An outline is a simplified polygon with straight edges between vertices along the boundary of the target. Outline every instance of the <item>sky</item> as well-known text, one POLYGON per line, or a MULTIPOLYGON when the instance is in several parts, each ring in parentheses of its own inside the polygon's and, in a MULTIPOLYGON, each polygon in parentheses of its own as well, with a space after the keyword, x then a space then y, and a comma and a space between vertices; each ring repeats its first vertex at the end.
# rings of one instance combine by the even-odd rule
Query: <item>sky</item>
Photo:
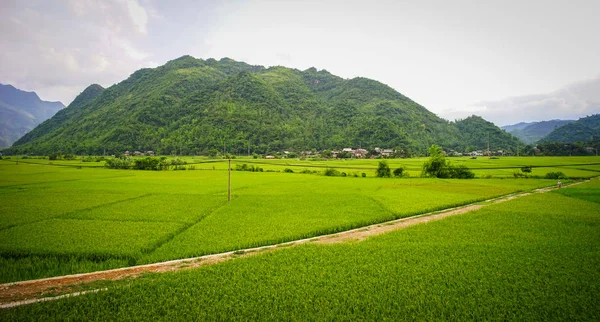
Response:
POLYGON ((273 66, 279 65, 303 70, 313 66, 344 78, 367 77, 385 83, 442 117, 453 121, 476 113, 498 125, 562 118, 575 119, 600 112, 600 44, 598 40, 600 1, 521 0, 387 1, 269 1, 247 0, 232 1, 172 0, 1 0, 0 9, 0 83, 35 92, 44 100, 61 100, 66 106, 90 84, 96 83, 108 87, 125 79, 139 68, 158 66, 186 54, 202 59, 227 57, 255 65, 273 66))

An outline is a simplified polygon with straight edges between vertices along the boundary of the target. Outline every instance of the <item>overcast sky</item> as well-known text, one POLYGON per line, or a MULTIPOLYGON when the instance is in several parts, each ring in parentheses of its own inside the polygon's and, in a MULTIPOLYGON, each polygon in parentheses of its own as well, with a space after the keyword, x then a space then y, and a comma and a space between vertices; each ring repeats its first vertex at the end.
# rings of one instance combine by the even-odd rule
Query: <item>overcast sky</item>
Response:
POLYGON ((511 0, 437 1, 418 0, 412 1, 265 1, 243 0, 238 1, 88 0, 53 1, 49 0, 0 0, 0 82, 36 92, 45 100, 59 100, 68 105, 88 84, 97 83, 107 87, 124 79, 141 67, 154 67, 186 54, 203 59, 228 57, 252 64, 288 66, 304 70, 312 66, 346 78, 360 76, 374 79, 389 85, 442 117, 452 120, 476 113, 500 125, 518 122, 562 118, 575 118, 600 112, 599 86, 600 74, 600 1, 511 0), (573 98, 570 89, 582 85, 598 84, 590 96, 573 98), (559 96, 563 94, 580 103, 576 109, 559 96), (553 100, 561 103, 548 108, 547 103, 553 100))

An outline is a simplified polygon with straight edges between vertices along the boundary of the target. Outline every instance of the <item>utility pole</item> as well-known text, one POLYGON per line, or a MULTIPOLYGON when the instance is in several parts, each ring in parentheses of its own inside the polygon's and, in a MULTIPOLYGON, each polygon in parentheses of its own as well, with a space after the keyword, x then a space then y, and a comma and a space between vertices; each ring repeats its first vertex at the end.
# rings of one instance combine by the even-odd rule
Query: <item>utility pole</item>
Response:
POLYGON ((491 156, 490 151, 490 142, 489 131, 488 134, 488 141, 487 139, 488 143, 487 141, 488 145, 488 150, 487 148, 488 152, 488 157, 489 157, 491 156))
POLYGON ((230 202, 231 198, 231 159, 229 159, 228 162, 228 202, 230 202))

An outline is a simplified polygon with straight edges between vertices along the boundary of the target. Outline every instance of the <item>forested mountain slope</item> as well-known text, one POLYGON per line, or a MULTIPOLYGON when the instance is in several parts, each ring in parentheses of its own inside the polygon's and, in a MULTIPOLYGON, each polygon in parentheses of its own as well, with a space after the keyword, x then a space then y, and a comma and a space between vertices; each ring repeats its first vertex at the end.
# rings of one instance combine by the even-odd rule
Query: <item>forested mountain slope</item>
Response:
POLYGON ((600 139, 600 114, 593 115, 581 118, 575 122, 567 124, 554 130, 539 142, 559 142, 563 143, 584 142, 588 142, 600 139))
POLYGON ((329 149, 345 147, 376 147, 399 148, 425 152, 428 146, 435 143, 444 147, 462 149, 468 146, 484 147, 475 142, 466 142, 457 124, 442 119, 387 85, 365 78, 343 79, 323 70, 312 68, 303 71, 282 67, 253 66, 226 58, 219 60, 209 59, 205 60, 184 56, 157 68, 138 70, 127 79, 104 90, 96 84, 87 89, 68 107, 21 139, 7 152, 43 154, 59 151, 71 153, 114 153, 127 150, 152 150, 165 155, 180 150, 185 154, 199 154, 215 148, 233 153, 265 153, 284 150, 329 149))
POLYGON ((510 126, 505 126, 501 128, 505 130, 518 138, 522 141, 527 144, 531 144, 536 142, 543 138, 549 134, 556 129, 566 124, 572 123, 576 121, 574 120, 552 120, 548 121, 545 121, 529 123, 520 123, 510 126), (526 126, 519 126, 523 124, 526 126))

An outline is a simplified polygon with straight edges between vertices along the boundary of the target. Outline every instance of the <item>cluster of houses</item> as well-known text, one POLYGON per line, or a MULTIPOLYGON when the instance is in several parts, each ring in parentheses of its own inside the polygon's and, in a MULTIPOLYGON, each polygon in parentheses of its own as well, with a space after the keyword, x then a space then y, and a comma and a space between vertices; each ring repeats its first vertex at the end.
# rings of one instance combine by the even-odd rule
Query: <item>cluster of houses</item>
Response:
MULTIPOLYGON (((396 150, 391 149, 387 149, 375 148, 375 155, 369 155, 369 151, 365 149, 360 148, 356 149, 350 148, 344 148, 341 150, 334 150, 330 151, 331 155, 326 155, 326 157, 336 158, 340 157, 363 158, 368 158, 366 157, 374 158, 376 154, 384 157, 388 157, 396 153, 396 150)), ((325 151, 318 152, 314 151, 304 151, 300 154, 304 157, 316 157, 325 156, 325 151)), ((275 159, 276 157, 272 155, 268 155, 263 158, 268 159, 275 159)), ((287 156, 291 154, 289 151, 284 151, 282 155, 287 156)))
POLYGON ((475 157, 480 156, 508 156, 512 155, 511 152, 502 150, 492 151, 484 151, 480 150, 469 152, 463 153, 452 150, 451 150, 447 152, 443 150, 443 154, 449 156, 471 156, 475 157))
POLYGON ((129 156, 155 156, 155 152, 153 151, 139 152, 141 151, 135 151, 132 153, 129 151, 125 151, 123 154, 128 157, 129 156))
MULTIPOLYGON (((344 148, 341 150, 332 150, 330 157, 335 158, 341 157, 362 158, 373 158, 377 155, 384 157, 389 157, 395 155, 398 151, 391 149, 374 148, 375 153, 369 155, 369 151, 361 148, 356 149, 350 148, 344 148)), ((451 156, 508 156, 512 154, 507 151, 500 150, 487 152, 480 150, 464 153, 459 152, 452 150, 447 151, 449 152, 443 151, 444 155, 451 156)), ((155 151, 147 151, 143 152, 137 151, 131 152, 126 150, 123 154, 126 156, 155 156, 155 151)), ((322 156, 324 151, 320 152, 312 151, 304 151, 300 154, 304 157, 317 157, 322 156)), ((264 159, 274 159, 278 157, 271 155, 265 155, 264 159)), ((287 151, 283 151, 283 156, 288 156, 293 153, 287 151)))

